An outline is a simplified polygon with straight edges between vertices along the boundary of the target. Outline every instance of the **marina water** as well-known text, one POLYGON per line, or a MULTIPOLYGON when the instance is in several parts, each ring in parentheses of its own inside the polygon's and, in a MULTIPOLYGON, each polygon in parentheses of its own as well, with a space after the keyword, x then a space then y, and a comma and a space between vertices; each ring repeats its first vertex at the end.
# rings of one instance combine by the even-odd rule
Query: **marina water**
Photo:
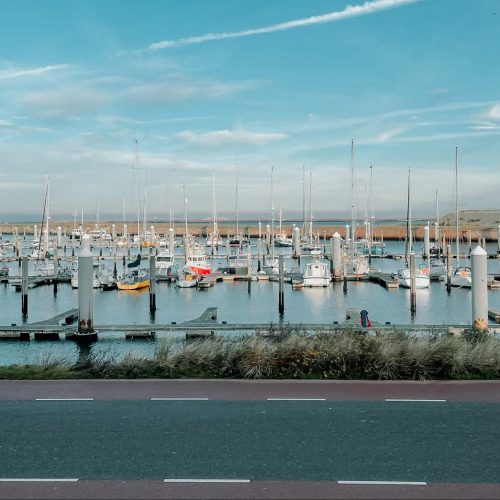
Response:
MULTIPOLYGON (((291 284, 285 284, 285 309, 282 318, 278 312, 278 282, 258 281, 230 281, 218 283, 206 290, 194 288, 179 289, 172 282, 157 282, 156 293, 157 310, 154 316, 149 312, 149 291, 105 291, 99 288, 93 291, 95 325, 132 324, 146 325, 180 323, 197 318, 207 307, 218 307, 218 322, 237 323, 253 323, 296 324, 306 323, 331 324, 344 321, 347 309, 368 310, 371 322, 398 324, 471 325, 471 289, 453 289, 448 295, 444 281, 431 282, 429 289, 417 289, 417 311, 413 317, 410 313, 410 291, 402 288, 390 290, 369 281, 349 281, 346 294, 342 282, 331 283, 327 288, 312 288, 292 289, 291 284)), ((78 303, 78 290, 72 289, 69 282, 59 284, 55 293, 52 284, 29 289, 29 315, 24 320, 21 311, 21 294, 8 284, 0 284, 0 325, 22 324, 42 321, 76 307, 78 303)), ((15 341, 0 342, 0 364, 5 365, 43 362, 62 358, 72 361, 76 360, 78 349, 72 341, 15 341)), ((167 336, 183 337, 182 333, 158 333, 154 341, 126 341, 123 334, 102 332, 92 348, 95 353, 100 352, 119 358, 129 353, 148 357, 153 355, 158 341, 167 336)), ((383 272, 394 273, 404 265, 404 259, 372 258, 371 266, 383 272)), ((404 241, 386 241, 385 254, 401 256, 404 252, 404 241)), ((500 290, 490 289, 488 293, 489 309, 500 310, 500 290)), ((500 275, 500 259, 488 259, 488 274, 500 275)), ((291 258, 291 249, 277 249, 276 253, 284 253, 286 269, 298 262, 291 258)), ((103 248, 103 262, 113 269, 112 248, 103 248)), ((10 275, 21 275, 18 261, 0 264, 9 266, 10 275)), ((225 264, 226 258, 210 258, 213 270, 225 264)), ((257 270, 257 248, 252 240, 253 270, 257 270)), ((489 242, 486 247, 488 254, 496 254, 497 245, 489 242)), ((120 252, 117 261, 117 273, 124 271, 120 252)), ((58 253, 62 258, 71 256, 71 247, 67 246, 65 255, 62 249, 58 253)), ((302 256, 301 269, 305 267, 308 257, 302 256)), ((138 249, 131 249, 130 260, 135 257, 138 249)), ((93 248, 94 257, 99 257, 99 248, 93 248)), ((469 248, 462 247, 461 253, 468 255, 469 248)), ((418 256, 422 252, 418 244, 415 248, 418 256)), ((465 259, 461 263, 470 266, 470 259, 465 259)), ((9 240, 9 235, 3 234, 3 241, 9 240)), ((23 247, 29 247, 29 240, 23 242, 23 247)))

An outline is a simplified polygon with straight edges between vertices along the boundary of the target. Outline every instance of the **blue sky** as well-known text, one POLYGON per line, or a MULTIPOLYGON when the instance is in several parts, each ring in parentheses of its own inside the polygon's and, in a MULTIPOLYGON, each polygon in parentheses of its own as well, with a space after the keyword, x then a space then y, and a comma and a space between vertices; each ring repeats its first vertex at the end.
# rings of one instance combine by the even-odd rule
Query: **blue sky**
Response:
POLYGON ((185 184, 189 215, 209 217, 212 209, 212 171, 215 175, 217 211, 230 217, 235 208, 235 171, 238 164, 240 216, 250 212, 269 217, 271 170, 274 166, 274 206, 283 208, 283 218, 302 213, 303 169, 312 179, 312 206, 317 217, 351 215, 351 140, 354 140, 357 211, 363 217, 370 170, 372 164, 374 216, 406 216, 406 174, 411 168, 414 217, 434 217, 436 189, 441 213, 451 211, 455 146, 459 148, 459 198, 461 209, 498 208, 500 149, 500 64, 500 6, 497 0, 376 0, 365 2, 337 0, 179 0, 157 1, 21 0, 3 3, 0 37, 0 222, 15 214, 40 214, 43 208, 45 172, 50 177, 52 215, 80 216, 83 208, 85 220, 95 219, 98 199, 101 218, 114 212, 121 220, 124 201, 127 219, 136 218, 137 204, 134 170, 135 142, 137 138, 141 207, 146 203, 148 217, 168 218, 170 177, 175 216, 183 217, 185 184))

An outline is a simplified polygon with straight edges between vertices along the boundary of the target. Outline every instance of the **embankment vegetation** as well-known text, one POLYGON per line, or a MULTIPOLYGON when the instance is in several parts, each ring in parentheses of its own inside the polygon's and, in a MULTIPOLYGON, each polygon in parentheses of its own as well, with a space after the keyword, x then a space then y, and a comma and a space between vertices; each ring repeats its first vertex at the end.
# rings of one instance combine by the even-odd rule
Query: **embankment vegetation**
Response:
POLYGON ((46 358, 37 365, 13 365, 0 367, 0 379, 137 378, 235 378, 258 379, 360 379, 383 380, 470 379, 491 379, 500 377, 500 339, 488 334, 466 333, 457 337, 441 331, 422 334, 394 332, 375 333, 359 329, 306 332, 290 328, 279 328, 271 332, 259 332, 243 337, 216 336, 202 339, 181 341, 159 340, 153 358, 145 358, 130 354, 119 358, 111 353, 91 349, 77 361, 70 362, 53 355, 46 358))

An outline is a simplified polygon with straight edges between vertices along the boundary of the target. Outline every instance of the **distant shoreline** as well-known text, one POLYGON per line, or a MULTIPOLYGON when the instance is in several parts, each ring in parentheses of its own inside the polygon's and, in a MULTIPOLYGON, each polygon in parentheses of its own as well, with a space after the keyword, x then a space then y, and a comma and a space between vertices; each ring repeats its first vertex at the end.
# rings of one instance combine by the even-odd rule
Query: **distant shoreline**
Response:
MULTIPOLYGON (((481 238, 485 238, 489 242, 498 240, 498 230, 496 225, 489 227, 484 227, 477 223, 460 224, 460 237, 468 240, 470 232, 471 241, 477 241, 481 238)), ((372 228, 375 240, 404 240, 406 232, 406 223, 396 221, 392 224, 377 224, 372 228)), ((336 231, 343 237, 346 231, 345 223, 325 221, 315 221, 313 228, 313 233, 321 238, 330 238, 336 231)), ((0 224, 0 230, 2 234, 13 234, 17 229, 18 235, 33 235, 35 224, 40 232, 40 222, 18 222, 20 223, 0 224)), ((188 222, 188 231, 195 236, 206 236, 213 230, 213 223, 209 221, 188 222)), ((74 227, 74 222, 53 220, 50 224, 50 234, 57 234, 57 228, 61 227, 62 234, 70 235, 74 227)), ((251 237, 257 237, 259 232, 258 221, 247 221, 243 220, 239 222, 239 230, 251 237)), ((101 221, 98 226, 105 229, 111 233, 113 223, 117 234, 122 234, 124 223, 113 221, 101 221)), ((218 222, 219 233, 224 237, 234 233, 235 225, 234 221, 229 222, 218 222)), ((150 230, 154 224, 154 230, 161 235, 166 234, 169 226, 168 222, 148 222, 145 229, 150 230)), ((449 239, 455 239, 455 225, 440 227, 440 235, 449 239)), ((414 237, 423 241, 425 223, 420 222, 413 225, 414 237)), ((174 222, 175 236, 183 236, 185 229, 184 222, 174 222)), ((137 234, 137 221, 127 221, 127 234, 132 235, 137 234)), ((362 221, 357 224, 357 238, 363 238, 365 234, 365 229, 362 221)), ((292 221, 282 225, 282 230, 291 237, 292 231, 292 221)), ((95 228, 95 222, 84 222, 84 230, 88 231, 95 228)), ((269 221, 261 221, 261 231, 264 236, 269 221)), ((430 238, 434 241, 434 226, 431 222, 429 228, 430 238)), ((302 222, 297 221, 296 225, 302 229, 302 222)), ((141 221, 139 230, 143 231, 143 225, 141 221)), ((279 226, 275 224, 275 232, 279 226)))

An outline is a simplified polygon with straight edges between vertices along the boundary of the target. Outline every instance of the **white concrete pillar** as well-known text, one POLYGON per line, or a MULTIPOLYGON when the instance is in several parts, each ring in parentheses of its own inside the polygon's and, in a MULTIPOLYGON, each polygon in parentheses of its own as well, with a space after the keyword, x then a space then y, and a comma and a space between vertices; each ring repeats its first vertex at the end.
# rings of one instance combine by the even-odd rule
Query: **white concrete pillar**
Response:
POLYGON ((174 253, 175 239, 174 229, 171 226, 168 230, 168 247, 169 251, 173 254, 174 253))
POLYGON ((57 248, 62 248, 62 230, 61 226, 58 226, 57 229, 57 242, 56 244, 57 248))
POLYGON ((342 267, 342 261, 341 238, 339 232, 334 232, 332 239, 332 249, 333 271, 333 276, 338 279, 341 275, 342 267))
POLYGON ((298 226, 293 229, 293 257, 297 258, 300 257, 301 253, 300 231, 300 229, 298 226))
POLYGON ((33 235, 33 239, 38 239, 39 235, 38 231, 38 227, 36 223, 34 226, 33 235))
POLYGON ((430 236, 429 227, 427 224, 424 228, 424 250, 423 257, 427 260, 430 256, 430 236))
POLYGON ((78 302, 79 316, 78 333, 81 334, 93 333, 93 257, 90 248, 90 236, 86 234, 81 238, 81 248, 78 260, 78 302))
POLYGON ((471 275, 472 283, 471 287, 472 293, 472 324, 474 329, 480 331, 485 331, 488 327, 488 305, 487 282, 487 253, 483 248, 478 245, 471 253, 471 275))

